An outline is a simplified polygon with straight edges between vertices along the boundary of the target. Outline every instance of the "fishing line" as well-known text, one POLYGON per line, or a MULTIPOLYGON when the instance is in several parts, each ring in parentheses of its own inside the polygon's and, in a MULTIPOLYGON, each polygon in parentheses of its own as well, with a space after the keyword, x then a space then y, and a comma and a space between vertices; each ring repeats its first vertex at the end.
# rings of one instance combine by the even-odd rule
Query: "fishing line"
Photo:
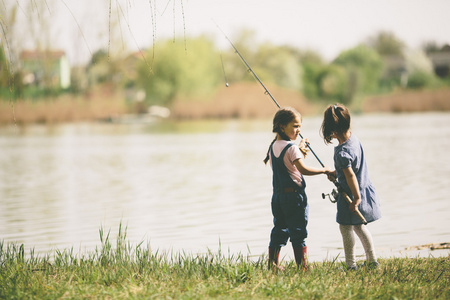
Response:
MULTIPOLYGON (((117 11, 118 21, 119 25, 120 33, 122 44, 122 50, 125 50, 124 38, 123 37, 122 25, 121 23, 119 11, 117 11)), ((118 4, 118 0, 116 0, 116 4, 120 9, 121 10, 123 9, 121 8, 119 2, 118 4)), ((128 15, 128 10, 127 12, 127 17, 128 15)), ((123 10, 122 13, 123 15, 123 10)), ((124 17, 125 19, 125 16, 124 17)))
POLYGON ((169 0, 166 5, 162 13, 160 14, 161 16, 164 15, 165 12, 167 8, 171 1, 172 0, 169 0))
MULTIPOLYGON (((79 23, 74 15, 72 11, 69 7, 65 2, 66 1, 62 0, 61 1, 67 9, 76 23, 80 33, 82 37, 87 48, 91 55, 93 54, 91 50, 84 34, 79 23)), ((109 52, 109 44, 108 46, 108 54, 109 52)), ((111 14, 111 10, 110 8, 110 12, 111 14)), ((110 44, 110 41, 109 42, 110 44)))
POLYGON ((175 44, 176 28, 176 18, 175 16, 176 4, 175 0, 173 2, 173 41, 175 44))
MULTIPOLYGON (((149 64, 143 52, 139 46, 135 38, 131 29, 130 24, 127 19, 121 5, 117 2, 118 12, 119 25, 121 24, 120 21, 120 13, 121 13, 125 21, 126 26, 127 25, 129 33, 137 48, 140 55, 149 69, 150 72, 153 72, 153 62, 152 60, 152 65, 149 64)), ((121 28, 121 32, 122 34, 122 30, 121 28)))
POLYGON ((152 65, 150 69, 153 69, 153 64, 155 57, 155 49, 156 31, 156 4, 154 1, 152 7, 152 0, 149 0, 150 12, 151 12, 152 26, 153 31, 152 34, 152 65))
POLYGON ((108 33, 108 61, 110 61, 110 54, 111 38, 111 10, 112 0, 110 0, 109 3, 109 13, 108 28, 109 32, 108 33))
POLYGON ((181 8, 182 12, 183 26, 183 32, 185 48, 185 52, 187 53, 187 49, 186 32, 186 25, 185 14, 184 9, 183 0, 180 0, 181 8))
POLYGON ((15 97, 14 93, 15 89, 14 78, 15 74, 14 67, 12 61, 12 57, 11 50, 5 29, 6 25, 4 25, 3 21, 0 17, 0 24, 1 30, 3 34, 0 35, 0 39, 2 46, 3 53, 5 61, 6 71, 7 69, 9 79, 8 80, 9 89, 10 95, 10 99, 9 101, 12 113, 12 117, 15 125, 17 128, 17 123, 15 109, 15 97), (7 60, 9 55, 9 61, 7 60))
POLYGON ((220 56, 222 67, 223 72, 225 81, 225 86, 228 87, 229 85, 226 75, 226 74, 223 62, 222 55, 221 53, 220 56))

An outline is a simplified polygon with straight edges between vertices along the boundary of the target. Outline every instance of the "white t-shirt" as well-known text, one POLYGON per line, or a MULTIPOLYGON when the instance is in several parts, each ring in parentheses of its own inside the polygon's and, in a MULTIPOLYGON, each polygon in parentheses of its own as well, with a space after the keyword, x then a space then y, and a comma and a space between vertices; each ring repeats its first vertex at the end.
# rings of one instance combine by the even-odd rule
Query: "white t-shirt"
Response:
MULTIPOLYGON (((284 156, 283 160, 286 167, 291 178, 297 185, 302 186, 302 181, 300 172, 294 164, 294 161, 298 159, 304 159, 303 155, 299 149, 297 144, 295 144, 288 148, 284 156)), ((293 141, 278 140, 273 143, 272 148, 275 157, 279 157, 282 151, 288 144, 293 141)))

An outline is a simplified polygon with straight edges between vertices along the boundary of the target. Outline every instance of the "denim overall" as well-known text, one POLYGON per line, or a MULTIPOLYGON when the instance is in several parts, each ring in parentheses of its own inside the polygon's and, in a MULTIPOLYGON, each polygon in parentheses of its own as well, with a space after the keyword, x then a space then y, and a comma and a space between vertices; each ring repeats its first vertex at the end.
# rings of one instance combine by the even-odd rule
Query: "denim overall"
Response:
POLYGON ((271 147, 270 151, 273 173, 273 194, 271 204, 274 226, 271 232, 269 248, 278 248, 286 245, 289 237, 293 247, 306 247, 305 240, 307 236, 308 208, 307 197, 305 193, 305 188, 306 184, 302 174, 302 187, 298 186, 291 178, 283 161, 284 156, 288 148, 295 144, 289 143, 283 150, 278 158, 276 158, 271 147))

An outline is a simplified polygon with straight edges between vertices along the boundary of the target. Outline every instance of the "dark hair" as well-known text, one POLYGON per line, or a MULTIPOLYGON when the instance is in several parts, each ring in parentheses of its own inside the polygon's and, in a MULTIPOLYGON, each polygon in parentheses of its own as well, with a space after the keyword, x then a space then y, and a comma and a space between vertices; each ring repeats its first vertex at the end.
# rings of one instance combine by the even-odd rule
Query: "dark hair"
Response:
POLYGON ((337 134, 341 135, 348 131, 350 127, 351 119, 350 114, 347 108, 344 105, 338 104, 328 106, 324 113, 324 118, 321 126, 321 130, 322 136, 326 144, 330 144, 333 137, 333 134, 337 134))
MULTIPOLYGON (((294 120, 298 116, 301 120, 301 114, 294 109, 289 107, 284 107, 286 108, 280 108, 275 115, 273 119, 273 127, 272 132, 276 133, 281 136, 284 140, 288 140, 289 142, 290 138, 282 131, 282 126, 286 126, 287 125, 294 120)), ((270 149, 275 141, 276 141, 277 137, 275 137, 273 141, 271 143, 267 152, 265 159, 263 160, 266 165, 268 161, 270 149)))

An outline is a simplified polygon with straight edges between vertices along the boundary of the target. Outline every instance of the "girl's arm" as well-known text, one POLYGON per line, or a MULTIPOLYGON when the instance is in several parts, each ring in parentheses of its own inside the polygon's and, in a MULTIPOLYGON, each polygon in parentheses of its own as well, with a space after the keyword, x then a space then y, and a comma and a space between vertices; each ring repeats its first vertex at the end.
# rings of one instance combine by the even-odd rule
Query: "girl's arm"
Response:
POLYGON ((336 170, 332 170, 334 171, 329 171, 331 172, 327 173, 328 180, 329 180, 333 182, 336 180, 336 170))
POLYGON ((317 168, 306 166, 303 159, 298 159, 294 161, 294 164, 301 174, 306 175, 310 175, 327 174, 331 172, 331 169, 327 167, 325 168, 317 168))
POLYGON ((349 207, 352 212, 356 211, 356 210, 358 206, 361 202, 361 197, 359 189, 359 185, 356 176, 351 167, 343 168, 343 172, 345 176, 346 180, 347 183, 352 193, 354 199, 352 203, 349 207))

